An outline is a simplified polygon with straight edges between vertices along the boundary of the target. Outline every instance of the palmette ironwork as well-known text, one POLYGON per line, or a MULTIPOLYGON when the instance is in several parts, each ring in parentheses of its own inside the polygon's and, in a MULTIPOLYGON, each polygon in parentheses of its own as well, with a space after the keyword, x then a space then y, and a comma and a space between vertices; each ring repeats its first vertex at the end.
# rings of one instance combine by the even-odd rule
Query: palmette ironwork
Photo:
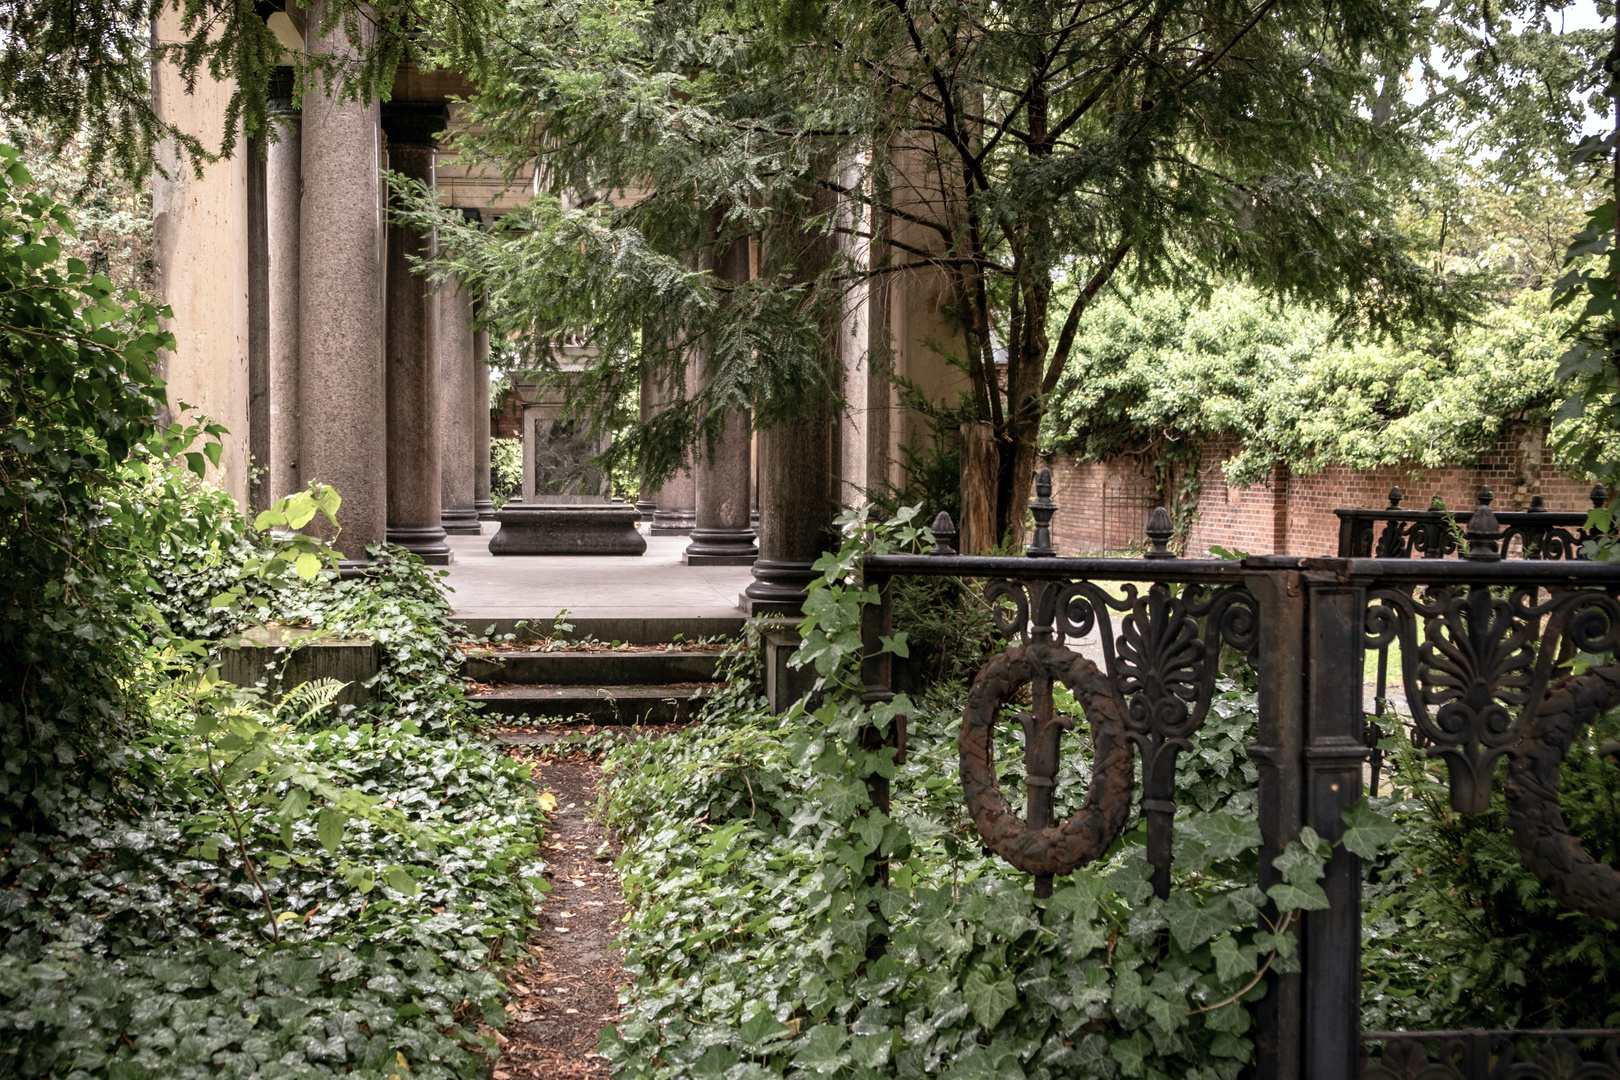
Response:
MULTIPOLYGON (((866 617, 865 701, 892 700, 892 657, 880 647, 892 628, 890 581, 902 575, 980 578, 1000 631, 1017 642, 982 668, 971 687, 958 743, 964 797, 985 847, 1034 876, 1036 898, 1052 896, 1053 878, 1105 855, 1140 810, 1157 895, 1168 896, 1176 810, 1175 766, 1212 707, 1223 647, 1247 655, 1259 684, 1258 738, 1247 750, 1259 769, 1260 888, 1278 881, 1272 862, 1306 825, 1331 842, 1344 834, 1343 812, 1361 798, 1369 761, 1376 791, 1384 728, 1404 721, 1386 682, 1393 647, 1414 743, 1445 763, 1454 808, 1470 814, 1489 808, 1498 763, 1512 832, 1526 864, 1557 899, 1576 910, 1620 921, 1620 872, 1592 858, 1568 831, 1559 803, 1559 767, 1586 723, 1620 702, 1620 665, 1604 660, 1620 648, 1620 567, 1578 558, 1585 536, 1549 514, 1529 523, 1492 511, 1487 491, 1465 524, 1445 513, 1404 521, 1385 515, 1382 536, 1357 512, 1340 513, 1353 554, 1383 557, 1183 559, 1170 549, 1171 519, 1158 507, 1145 528, 1149 549, 1139 560, 1054 558, 1048 525, 1057 511, 1048 476, 1037 478, 1037 530, 1027 557, 934 556, 869 556, 862 571, 882 600, 866 617), (1075 722, 1054 709, 1052 689, 1061 682, 1076 696, 1089 731, 1093 762, 1085 798, 1066 822, 1053 822, 1061 757, 1075 722), (993 752, 995 726, 1011 719, 1023 732, 1026 803, 1021 819, 1000 791, 993 752), (1364 709, 1366 650, 1378 657, 1372 715, 1364 709)), ((1360 1032, 1360 865, 1355 855, 1337 846, 1322 881, 1329 908, 1307 912, 1296 925, 1304 971, 1268 975, 1272 991, 1255 1009, 1259 1077, 1349 1079, 1615 1078, 1620 1032, 1360 1032)), ((936 534, 954 537, 948 517, 939 515, 936 534)), ((1620 763, 1620 741, 1601 749, 1620 763)))
POLYGON ((1380 1061, 1363 1069, 1363 1080, 1620 1080, 1620 1032, 1609 1030, 1519 1030, 1490 1031, 1474 1030, 1432 1032, 1364 1032, 1364 1041, 1385 1045, 1380 1061), (1578 1043, 1596 1043, 1596 1050, 1583 1055, 1578 1043), (1532 1047, 1520 1056, 1526 1043, 1532 1047))
MULTIPOLYGON (((1123 715, 1125 729, 1142 761, 1143 790, 1140 804, 1148 825, 1148 856, 1158 894, 1168 896, 1172 841, 1176 757, 1204 721, 1213 698, 1221 643, 1251 655, 1258 641, 1258 617, 1253 597, 1239 584, 1212 589, 1195 583, 1175 594, 1165 583, 1125 584, 1119 597, 1090 581, 1003 580, 989 583, 984 591, 999 630, 1022 640, 1032 656, 1055 657, 1054 651, 1036 647, 1097 635, 1104 658, 1103 670, 1085 660, 1084 696, 1065 678, 1090 717, 1100 709, 1111 731, 1115 712, 1123 715)), ((1002 665, 989 664, 974 682, 963 730, 962 765, 968 805, 975 819, 1000 820, 1001 793, 966 781, 970 768, 977 775, 980 755, 989 754, 985 730, 996 712, 1027 682, 1033 689, 1033 722, 1026 722, 1026 779, 1030 792, 1026 829, 1047 830, 1050 795, 1036 796, 1055 773, 1045 771, 1067 726, 1041 718, 1052 716, 1051 683, 1059 662, 1052 660, 1038 670, 1021 661, 1010 669, 1023 677, 1012 679, 1002 665)), ((1019 868, 1041 876, 1066 873, 1102 855, 1124 826, 1122 815, 1114 827, 1096 835, 1102 846, 1063 844, 1068 857, 1054 861, 1043 856, 1059 846, 1056 834, 1038 861, 999 827, 992 836, 980 827, 987 846, 1019 868)), ((1105 791, 1096 811, 1129 805, 1130 790, 1115 796, 1115 786, 1099 779, 1081 813, 1089 813, 1092 798, 1105 791)), ((1109 759, 1097 742, 1097 766, 1109 759)), ((1100 767, 1097 778, 1111 775, 1100 767)), ((1103 818, 1114 820, 1113 808, 1103 818)))

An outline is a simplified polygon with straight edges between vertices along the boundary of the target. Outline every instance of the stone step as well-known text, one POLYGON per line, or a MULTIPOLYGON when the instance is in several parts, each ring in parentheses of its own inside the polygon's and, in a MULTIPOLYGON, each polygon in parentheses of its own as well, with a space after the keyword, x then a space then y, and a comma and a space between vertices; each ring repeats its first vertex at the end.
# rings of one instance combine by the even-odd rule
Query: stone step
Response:
POLYGON ((716 681, 719 652, 671 649, 641 651, 564 651, 523 653, 509 652, 465 658, 461 665, 461 676, 477 683, 534 684, 585 686, 652 686, 716 681))
MULTIPOLYGON (((602 617, 576 616, 569 614, 566 621, 572 626, 567 634, 580 639, 647 645, 703 638, 734 638, 740 634, 746 621, 741 614, 716 615, 712 614, 672 617, 602 617)), ((469 637, 515 634, 522 640, 530 640, 549 635, 557 612, 520 619, 498 611, 485 613, 475 610, 457 610, 452 618, 469 637)))
POLYGON ((497 685, 469 697, 470 701, 483 703, 482 713, 487 716, 520 717, 539 719, 583 719, 603 725, 625 725, 684 722, 695 719, 702 697, 718 684, 698 684, 678 685, 629 685, 573 686, 497 685))

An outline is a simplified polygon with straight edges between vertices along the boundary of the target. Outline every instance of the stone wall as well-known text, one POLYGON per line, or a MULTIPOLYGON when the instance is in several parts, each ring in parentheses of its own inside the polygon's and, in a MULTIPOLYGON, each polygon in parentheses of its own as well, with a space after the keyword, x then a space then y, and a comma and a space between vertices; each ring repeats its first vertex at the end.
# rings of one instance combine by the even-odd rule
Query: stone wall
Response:
MULTIPOLYGON (((1197 515, 1186 544, 1188 554, 1205 554, 1213 544, 1254 554, 1334 555, 1338 534, 1337 508, 1384 508, 1391 487, 1400 486, 1406 509, 1426 509, 1436 495, 1452 510, 1472 510, 1479 485, 1492 487, 1496 510, 1523 510, 1538 493, 1549 511, 1585 511, 1591 483, 1566 477, 1551 465, 1543 428, 1520 427, 1471 465, 1429 469, 1410 463, 1361 471, 1335 465, 1315 474, 1295 475, 1280 467, 1265 482, 1241 489, 1227 486, 1220 466, 1239 449, 1236 438, 1217 439, 1204 446, 1197 515)), ((1052 524, 1055 543, 1062 555, 1077 555, 1119 550, 1140 539, 1151 505, 1152 484, 1146 469, 1133 461, 1080 462, 1061 455, 1053 460, 1054 496, 1061 507, 1052 524), (1148 493, 1146 499, 1134 501, 1129 496, 1136 491, 1148 493)))

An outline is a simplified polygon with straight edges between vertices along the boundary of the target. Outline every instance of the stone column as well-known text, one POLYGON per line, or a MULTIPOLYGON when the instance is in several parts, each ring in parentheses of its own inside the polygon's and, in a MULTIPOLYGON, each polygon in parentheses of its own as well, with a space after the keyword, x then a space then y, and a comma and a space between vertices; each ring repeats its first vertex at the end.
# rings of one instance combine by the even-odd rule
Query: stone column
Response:
MULTIPOLYGON (((691 469, 683 469, 668 480, 658 489, 651 529, 652 535, 689 535, 696 525, 696 491, 695 480, 691 469)), ((689 364, 687 370, 689 384, 696 376, 695 365, 689 364)))
MULTIPOLYGON (((208 469, 209 479, 229 492, 240 507, 249 508, 249 282, 247 219, 247 155, 240 148, 227 159, 206 164, 198 176, 172 139, 164 139, 155 148, 159 169, 151 176, 153 290, 174 312, 159 325, 176 336, 176 348, 159 353, 157 373, 167 382, 168 407, 159 410, 159 424, 191 419, 199 412, 227 428, 220 465, 208 469), (181 417, 180 402, 189 403, 195 409, 181 417)), ((168 60, 151 65, 151 102, 158 121, 207 140, 218 139, 235 83, 215 81, 205 72, 189 85, 175 62, 168 60)), ((155 43, 185 42, 184 12, 164 3, 155 7, 150 32, 155 43)))
POLYGON ((299 307, 301 171, 301 115, 293 106, 291 68, 278 68, 271 85, 270 102, 272 122, 278 125, 278 140, 270 144, 266 163, 268 356, 269 428, 268 451, 263 482, 272 500, 299 490, 299 307))
MULTIPOLYGON (((832 444, 834 436, 831 403, 824 401, 808 406, 802 414, 760 433, 758 478, 760 523, 759 556, 752 566, 753 579, 738 604, 750 615, 775 612, 797 615, 801 611, 806 585, 818 575, 812 564, 831 545, 835 501, 832 444)), ((798 237, 800 274, 811 279, 830 256, 828 240, 798 237)), ((825 348, 836 359, 842 312, 835 306, 824 314, 825 348)), ((832 209, 830 192, 818 192, 811 203, 819 215, 832 209)))
MULTIPOLYGON (((642 374, 639 398, 639 418, 644 422, 656 413, 659 402, 656 384, 651 373, 644 370, 642 374)), ((635 506, 642 521, 651 525, 654 521, 658 504, 658 489, 651 486, 644 475, 641 480, 639 494, 635 506)))
MULTIPOLYGON (((387 229, 385 357, 387 417, 387 540, 417 554, 430 565, 447 565, 451 559, 441 521, 441 388, 436 346, 438 299, 424 276, 413 271, 408 259, 432 257, 435 249, 434 237, 392 224, 387 229)), ((446 124, 442 105, 389 104, 381 114, 391 169, 413 180, 433 184, 437 134, 446 124)))
MULTIPOLYGON (((694 451, 694 474, 696 499, 695 526, 682 561, 690 565, 752 565, 758 553, 751 524, 751 425, 747 413, 733 412, 727 414, 721 436, 711 445, 699 445, 694 451)), ((739 240, 717 255, 715 273, 722 282, 745 284, 749 278, 748 242, 739 240)))
MULTIPOLYGON (((439 312, 437 343, 439 383, 441 388, 441 525, 448 534, 477 535, 480 531, 474 493, 475 476, 474 387, 475 364, 473 336, 469 324, 473 314, 471 296, 461 289, 459 280, 452 277, 441 286, 437 297, 439 312)), ((462 211, 476 220, 478 211, 462 211)))
POLYGON ((489 356, 489 336, 487 330, 476 330, 473 335, 474 351, 474 504, 479 520, 493 520, 494 511, 491 494, 491 418, 490 375, 487 361, 489 356))
POLYGON ((268 469, 270 461, 271 417, 268 292, 269 288, 268 227, 266 139, 246 138, 244 147, 247 188, 248 350, 248 449, 250 461, 249 506, 253 512, 266 510, 278 495, 273 490, 268 469))
MULTIPOLYGON (((312 179, 303 196, 299 234, 299 487, 315 480, 333 486, 341 496, 339 546, 348 560, 365 560, 367 545, 384 541, 387 516, 386 425, 382 344, 379 243, 378 105, 341 100, 341 85, 328 90, 317 77, 305 92, 301 149, 301 172, 312 179)), ((327 37, 315 37, 322 1, 316 0, 309 7, 310 52, 328 54, 351 52, 340 27, 327 37)))

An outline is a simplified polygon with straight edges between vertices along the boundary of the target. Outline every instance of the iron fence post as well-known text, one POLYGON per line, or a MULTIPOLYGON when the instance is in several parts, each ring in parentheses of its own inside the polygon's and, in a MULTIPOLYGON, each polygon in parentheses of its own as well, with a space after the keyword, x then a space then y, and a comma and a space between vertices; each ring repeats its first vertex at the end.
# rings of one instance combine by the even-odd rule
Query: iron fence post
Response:
MULTIPOLYGON (((1303 644, 1305 637, 1305 590, 1301 574, 1289 569, 1245 573, 1245 584, 1259 608, 1258 683, 1258 742, 1247 751, 1258 767, 1258 818, 1263 838, 1260 887, 1264 890, 1279 880, 1271 862, 1299 832, 1303 819, 1302 771, 1305 727, 1304 713, 1303 644)), ((1267 995, 1256 1007, 1257 1080, 1300 1080, 1302 981, 1300 973, 1278 973, 1269 978, 1267 995)), ((1264 566, 1265 558, 1245 560, 1245 568, 1264 566)))
MULTIPOLYGON (((1304 820, 1325 840, 1338 841, 1345 830, 1340 812, 1362 796, 1362 767, 1370 752, 1364 742, 1363 683, 1366 584, 1349 578, 1350 563, 1340 560, 1314 560, 1306 576, 1305 693, 1304 820)), ((1359 1070, 1361 868, 1357 856, 1341 848, 1330 857, 1322 884, 1329 901, 1328 909, 1307 912, 1300 940, 1304 983, 1302 1072, 1312 1080, 1354 1080, 1359 1070)))

